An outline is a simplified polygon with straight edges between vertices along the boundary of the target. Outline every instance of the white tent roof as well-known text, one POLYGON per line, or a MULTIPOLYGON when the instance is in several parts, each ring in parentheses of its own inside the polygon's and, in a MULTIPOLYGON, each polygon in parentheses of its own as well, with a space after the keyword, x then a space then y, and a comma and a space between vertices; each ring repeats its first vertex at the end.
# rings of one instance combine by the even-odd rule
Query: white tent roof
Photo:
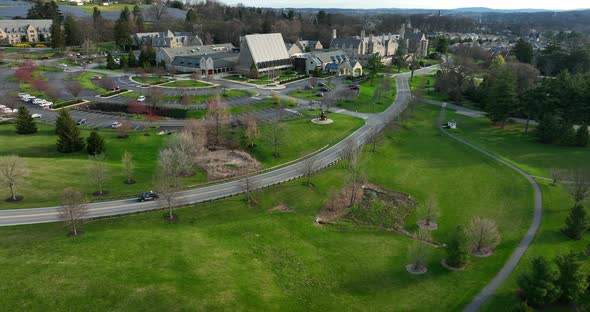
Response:
POLYGON ((271 34, 260 34, 246 35, 245 39, 253 59, 255 63, 278 60, 289 59, 289 55, 281 33, 273 33, 271 34))

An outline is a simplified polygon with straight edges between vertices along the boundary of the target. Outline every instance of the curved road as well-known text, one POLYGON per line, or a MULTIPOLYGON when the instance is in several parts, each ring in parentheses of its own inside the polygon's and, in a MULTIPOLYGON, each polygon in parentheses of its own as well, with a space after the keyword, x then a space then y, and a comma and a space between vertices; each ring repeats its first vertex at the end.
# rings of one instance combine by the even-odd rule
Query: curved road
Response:
MULTIPOLYGON (((346 144, 351 141, 358 145, 365 143, 376 129, 380 130, 391 120, 397 116, 406 106, 411 96, 408 81, 409 74, 396 75, 398 92, 395 101, 385 112, 369 116, 364 125, 344 140, 313 156, 316 161, 314 170, 319 170, 336 162, 342 158, 346 144)), ((59 207, 0 210, 0 226, 54 222, 59 221, 59 207)), ((242 193, 242 179, 229 182, 180 192, 179 202, 183 205, 198 203, 222 198, 242 193)), ((133 199, 88 204, 87 218, 92 218, 110 216, 152 210, 160 208, 157 202, 140 203, 133 199)), ((256 189, 266 187, 295 179, 303 175, 303 161, 255 176, 251 179, 256 189)), ((428 72, 432 68, 425 68, 416 72, 428 72)))
POLYGON ((446 108, 446 103, 442 105, 438 123, 439 129, 448 136, 486 155, 504 164, 524 176, 532 186, 534 191, 534 215, 533 220, 527 232, 517 247, 503 267, 478 295, 465 307, 464 312, 473 312, 478 310, 481 306, 502 284, 512 272, 533 240, 540 226, 542 214, 542 193, 539 186, 532 176, 516 166, 452 134, 442 127, 446 108))

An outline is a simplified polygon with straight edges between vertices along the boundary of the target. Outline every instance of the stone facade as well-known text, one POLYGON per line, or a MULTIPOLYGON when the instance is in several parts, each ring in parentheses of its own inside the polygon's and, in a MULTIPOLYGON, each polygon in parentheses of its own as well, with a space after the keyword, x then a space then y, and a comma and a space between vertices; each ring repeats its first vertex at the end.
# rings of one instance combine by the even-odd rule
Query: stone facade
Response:
POLYGON ((50 29, 52 24, 52 20, 0 20, 0 41, 10 44, 25 42, 38 42, 49 41, 51 34, 50 29))

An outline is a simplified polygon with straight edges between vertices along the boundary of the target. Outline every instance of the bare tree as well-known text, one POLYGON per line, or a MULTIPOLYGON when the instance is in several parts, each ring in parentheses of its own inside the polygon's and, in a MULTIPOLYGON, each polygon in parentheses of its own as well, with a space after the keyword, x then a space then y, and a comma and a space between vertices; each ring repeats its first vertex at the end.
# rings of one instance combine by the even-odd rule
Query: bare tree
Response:
POLYGON ((115 86, 115 82, 111 77, 107 76, 106 76, 99 80, 99 82, 100 86, 108 91, 109 90, 113 89, 115 86))
POLYGON ((99 189, 96 195, 104 195, 103 184, 107 178, 108 170, 105 163, 105 158, 106 158, 104 154, 98 154, 96 155, 89 156, 90 163, 89 167, 89 174, 92 180, 95 182, 99 189))
POLYGON ((69 187, 64 190, 62 196, 62 206, 59 210, 60 215, 60 219, 71 227, 71 235, 75 236, 79 235, 78 225, 82 223, 84 217, 87 213, 87 209, 85 205, 86 200, 83 194, 78 190, 74 188, 69 187))
POLYGON ((148 91, 148 97, 147 95, 148 100, 152 107, 152 110, 155 110, 159 105, 162 101, 163 97, 161 88, 157 87, 150 87, 148 91))
POLYGON ((25 177, 30 176, 30 171, 27 167, 25 160, 15 155, 9 155, 0 157, 0 186, 7 187, 10 189, 11 196, 10 199, 12 201, 16 201, 23 198, 21 197, 17 197, 16 192, 16 187, 26 184, 25 177))
POLYGON ((437 222, 440 215, 440 211, 436 195, 431 195, 426 201, 423 206, 421 206, 419 213, 422 219, 418 221, 418 225, 422 228, 429 230, 435 230, 437 227, 437 222))
POLYGON ((556 186, 557 184, 558 183, 562 181, 564 174, 563 170, 555 168, 551 168, 553 169, 550 169, 550 173, 552 182, 551 184, 552 186, 556 186))
POLYGON ((304 160, 302 165, 301 172, 306 179, 306 183, 308 187, 312 187, 311 178, 314 173, 316 170, 316 161, 314 157, 309 157, 304 160))
POLYGON ((241 187, 245 194, 245 198, 248 206, 252 207, 254 203, 254 200, 251 194, 252 194, 253 190, 257 187, 256 183, 254 180, 255 168, 250 165, 245 165, 241 170, 240 174, 242 177, 240 181, 241 187))
POLYGON ((178 176, 187 176, 193 174, 193 168, 194 160, 197 155, 197 147, 194 143, 194 141, 191 133, 186 131, 181 131, 175 135, 168 141, 166 145, 168 149, 172 150, 173 154, 174 162, 176 163, 177 173, 178 176))
POLYGON ((208 111, 207 118, 210 124, 214 139, 214 145, 219 145, 222 140, 222 135, 225 127, 229 121, 229 109, 226 103, 219 98, 212 99, 207 102, 207 109, 208 111))
POLYGON ((185 124, 182 131, 190 134, 193 141, 193 144, 197 153, 204 152, 207 144, 207 133, 206 128, 203 123, 195 120, 188 120, 185 124))
POLYGON ((590 170, 584 169, 574 169, 569 173, 567 178, 569 183, 567 185, 568 191, 572 198, 577 204, 585 200, 590 194, 590 170))
POLYGON ((310 86, 316 87, 319 81, 320 80, 316 77, 311 77, 310 79, 309 77, 309 82, 310 86))
POLYGON ((66 82, 66 90, 76 99, 83 89, 83 88, 79 81, 77 81, 73 80, 75 81, 70 81, 66 82))
POLYGON ((421 274, 427 272, 427 267, 426 267, 429 250, 426 241, 428 241, 430 237, 429 231, 420 230, 418 233, 417 238, 410 246, 408 252, 408 259, 410 263, 405 267, 409 272, 421 274))
POLYGON ((174 178, 166 175, 159 175, 158 178, 157 189, 159 196, 158 201, 161 207, 168 209, 168 221, 173 222, 177 220, 177 217, 173 213, 173 208, 179 204, 179 195, 177 192, 177 186, 174 184, 176 183, 174 178))
POLYGON ((180 101, 181 105, 186 109, 184 110, 188 110, 189 106, 193 103, 193 99, 192 96, 185 94, 183 96, 182 94, 180 101))
POLYGON ((159 24, 161 20, 167 12, 167 7, 164 1, 160 0, 156 0, 151 6, 149 10, 150 15, 156 20, 157 24, 159 24))
POLYGON ((500 243, 500 236, 496 224, 493 220, 473 217, 466 229, 466 234, 470 243, 472 253, 479 255, 490 255, 493 253, 493 249, 500 243))
POLYGON ((254 141, 258 134, 257 120, 255 116, 252 114, 248 114, 246 118, 245 119, 245 128, 244 132, 247 139, 248 139, 249 143, 248 147, 253 148, 255 145, 254 141))
POLYGON ((364 169, 361 161, 362 151, 361 147, 355 147, 351 152, 348 161, 348 169, 349 173, 348 177, 347 192, 349 196, 349 206, 353 206, 357 201, 359 197, 359 193, 365 181, 364 169))
POLYGON ((278 149, 284 142, 285 135, 286 133, 286 129, 283 124, 278 119, 269 123, 268 126, 267 133, 270 144, 273 146, 273 157, 278 159, 279 155, 278 149))
POLYGON ((383 144, 384 138, 381 132, 377 128, 373 128, 370 132, 370 136, 367 142, 371 146, 371 150, 369 150, 373 153, 377 151, 376 150, 377 146, 381 146, 383 144))
POLYGON ((120 126, 116 129, 119 138, 128 138, 129 134, 129 133, 131 130, 131 122, 128 120, 122 120, 120 126))
POLYGON ((123 173, 126 178, 126 184, 132 184, 136 182, 132 179, 135 166, 135 163, 134 163, 132 154, 126 150, 125 150, 122 156, 122 167, 123 173))
POLYGON ((179 161, 177 152, 173 149, 169 148, 166 148, 160 151, 159 160, 159 173, 158 175, 160 179, 166 179, 171 186, 178 187, 178 179, 180 178, 182 171, 182 166, 179 161))

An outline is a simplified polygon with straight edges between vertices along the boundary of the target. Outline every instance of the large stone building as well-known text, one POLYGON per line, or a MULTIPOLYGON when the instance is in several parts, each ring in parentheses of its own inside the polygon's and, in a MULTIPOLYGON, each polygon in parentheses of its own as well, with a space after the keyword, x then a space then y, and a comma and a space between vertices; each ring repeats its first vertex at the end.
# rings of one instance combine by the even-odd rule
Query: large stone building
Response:
POLYGON ((254 77, 265 74, 274 72, 279 70, 291 68, 292 64, 288 51, 282 36, 280 33, 274 33, 270 34, 259 34, 247 35, 242 38, 238 65, 236 69, 238 73, 254 77))
POLYGON ((199 73, 203 76, 210 76, 234 72, 238 61, 239 53, 235 52, 217 52, 219 53, 187 56, 180 56, 175 58, 170 66, 182 72, 195 72, 199 73))
POLYGON ((332 51, 319 51, 306 53, 296 56, 293 60, 295 69, 302 74, 315 74, 319 72, 324 73, 330 73, 339 76, 359 76, 363 74, 363 69, 361 64, 357 61, 351 61, 347 53, 342 50, 336 50, 332 51))
POLYGON ((0 42, 4 42, 10 44, 25 42, 40 42, 49 41, 51 34, 50 29, 52 24, 52 20, 20 20, 0 20, 0 42))
POLYGON ((338 38, 335 30, 334 29, 330 46, 330 50, 343 50, 349 55, 351 59, 360 61, 366 63, 369 57, 374 54, 379 54, 381 57, 384 63, 391 63, 391 59, 398 47, 398 37, 390 34, 388 35, 375 36, 371 33, 367 38, 365 31, 361 31, 360 37, 344 38, 338 38))
POLYGON ((236 48, 233 44, 229 43, 221 43, 223 44, 206 45, 186 47, 172 48, 161 48, 157 49, 156 55, 156 59, 158 63, 164 63, 167 68, 173 61, 176 57, 195 57, 204 55, 208 55, 220 53, 237 52, 236 48))
POLYGON ((195 46, 202 46, 203 44, 202 40, 197 36, 187 32, 173 32, 169 30, 164 32, 137 33, 132 36, 134 45, 140 47, 150 45, 155 48, 175 48, 195 46))

